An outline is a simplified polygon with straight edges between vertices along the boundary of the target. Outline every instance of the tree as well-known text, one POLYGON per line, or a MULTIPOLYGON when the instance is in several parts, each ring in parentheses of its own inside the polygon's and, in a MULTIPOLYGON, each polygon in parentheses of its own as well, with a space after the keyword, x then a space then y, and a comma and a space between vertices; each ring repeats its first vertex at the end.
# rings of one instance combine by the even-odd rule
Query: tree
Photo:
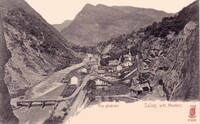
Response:
POLYGON ((103 66, 107 66, 109 63, 108 59, 101 59, 100 61, 100 65, 103 66))
POLYGON ((134 46, 130 48, 130 51, 132 56, 136 56, 137 54, 137 47, 134 46))
POLYGON ((86 87, 89 89, 96 89, 95 81, 93 80, 89 80, 87 83, 86 87))
POLYGON ((121 63, 125 63, 124 62, 125 59, 123 54, 122 53, 121 59, 121 63))

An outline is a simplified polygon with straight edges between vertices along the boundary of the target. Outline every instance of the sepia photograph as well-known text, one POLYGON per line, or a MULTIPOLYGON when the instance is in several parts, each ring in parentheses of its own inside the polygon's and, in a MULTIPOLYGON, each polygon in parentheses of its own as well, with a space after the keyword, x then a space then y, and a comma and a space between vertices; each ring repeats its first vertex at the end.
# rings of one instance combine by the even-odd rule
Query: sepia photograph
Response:
POLYGON ((200 100, 199 61, 199 0, 0 0, 0 124, 144 124, 148 123, 159 124, 200 124, 200 100))

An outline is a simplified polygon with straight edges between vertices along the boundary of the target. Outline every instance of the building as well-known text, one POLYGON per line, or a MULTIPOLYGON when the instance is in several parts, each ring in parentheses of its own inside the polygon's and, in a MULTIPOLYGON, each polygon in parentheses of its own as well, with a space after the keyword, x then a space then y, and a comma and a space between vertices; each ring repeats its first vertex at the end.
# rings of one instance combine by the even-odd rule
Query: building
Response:
POLYGON ((117 73, 107 73, 109 72, 105 73, 105 76, 108 76, 106 77, 110 76, 111 77, 115 77, 116 78, 117 77, 117 73))
POLYGON ((131 55, 130 50, 129 53, 124 55, 124 60, 122 65, 125 67, 129 67, 133 65, 133 59, 131 55))
POLYGON ((79 80, 76 76, 72 76, 74 77, 71 77, 70 83, 71 85, 75 85, 78 86, 79 84, 79 80))
POLYGON ((116 68, 117 71, 121 71, 123 69, 121 65, 118 65, 116 68))
POLYGON ((130 61, 126 61, 123 65, 126 67, 130 67, 134 64, 130 61))
POLYGON ((106 71, 104 70, 96 70, 96 72, 99 76, 103 77, 104 76, 106 71))
POLYGON ((134 40, 133 38, 132 38, 128 38, 127 42, 128 41, 132 43, 134 40))
POLYGON ((105 72, 103 73, 110 72, 112 73, 115 72, 117 67, 116 66, 112 66, 108 65, 109 66, 99 66, 99 70, 103 70, 105 72))
POLYGON ((88 73, 88 70, 86 68, 82 68, 81 71, 81 73, 86 74, 88 73))
POLYGON ((103 70, 101 70, 99 69, 95 71, 99 74, 103 74, 107 71, 103 70))
POLYGON ((126 61, 132 61, 132 58, 130 50, 129 49, 129 53, 124 55, 125 62, 126 61))
POLYGON ((129 89, 131 90, 131 94, 134 95, 138 95, 142 93, 143 91, 142 87, 140 87, 142 86, 138 84, 138 85, 131 86, 129 89))
POLYGON ((99 79, 95 79, 95 85, 97 86, 106 85, 108 84, 104 81, 99 79))
POLYGON ((127 80, 121 81, 126 84, 132 83, 131 82, 131 80, 129 79, 125 79, 127 80))
POLYGON ((116 80, 116 79, 118 76, 118 74, 116 73, 105 73, 105 77, 104 78, 110 81, 116 80))
POLYGON ((150 91, 151 89, 150 85, 148 84, 150 83, 145 83, 141 84, 136 84, 130 87, 131 93, 134 94, 140 94, 145 91, 150 91))
POLYGON ((108 58, 112 56, 108 55, 105 54, 101 57, 105 59, 106 58, 108 58))
POLYGON ((120 61, 116 59, 114 60, 109 61, 109 65, 112 66, 116 66, 120 64, 120 61))
POLYGON ((88 78, 91 80, 95 78, 96 77, 92 75, 88 78))
POLYGON ((132 84, 135 85, 140 83, 140 81, 136 78, 138 77, 133 77, 132 80, 132 84))
POLYGON ((119 78, 122 74, 123 73, 119 72, 117 74, 117 78, 119 78))
POLYGON ((143 89, 143 91, 150 91, 151 89, 150 85, 148 84, 150 83, 143 83, 141 84, 140 84, 143 89))
POLYGON ((106 82, 100 79, 95 79, 95 84, 97 89, 102 89, 102 88, 106 89, 111 85, 106 82))
POLYGON ((138 68, 140 71, 140 72, 144 73, 148 73, 150 70, 148 64, 142 61, 141 63, 140 61, 138 68))

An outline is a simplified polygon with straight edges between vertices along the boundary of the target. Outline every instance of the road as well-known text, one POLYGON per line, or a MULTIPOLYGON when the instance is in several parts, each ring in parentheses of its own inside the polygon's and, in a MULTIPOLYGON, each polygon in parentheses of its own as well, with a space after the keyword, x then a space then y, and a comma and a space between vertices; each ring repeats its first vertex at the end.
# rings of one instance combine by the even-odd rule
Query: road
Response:
MULTIPOLYGON (((38 99, 43 99, 47 98, 52 99, 57 99, 60 95, 62 91, 63 91, 66 84, 63 84, 59 82, 71 71, 80 67, 84 66, 90 60, 87 58, 85 59, 84 59, 82 63, 69 67, 60 71, 56 72, 48 77, 37 85, 30 89, 27 96, 29 96, 28 99, 33 99, 31 98, 38 99)), ((20 121, 19 123, 22 124, 40 124, 44 122, 44 120, 48 119, 49 118, 51 113, 53 112, 54 108, 53 106, 46 106, 43 110, 40 105, 39 107, 32 107, 29 109, 23 107, 14 111, 14 114, 18 117, 20 121)), ((87 83, 82 83, 82 87, 87 83)), ((81 88, 81 86, 79 90, 83 89, 81 88)))
MULTIPOLYGON (((86 94, 87 93, 82 90, 85 85, 86 85, 90 78, 90 75, 87 75, 83 80, 83 82, 79 88, 69 97, 67 98, 69 99, 73 98, 74 96, 75 100, 72 104, 68 113, 68 116, 66 116, 63 122, 64 123, 68 124, 67 123, 70 117, 74 116, 78 110, 79 109, 81 108, 84 102, 85 96, 86 94)), ((130 98, 135 100, 139 100, 137 98, 133 98, 129 96, 131 95, 114 95, 111 97, 125 97, 130 98)), ((126 78, 132 75, 133 74, 137 71, 137 68, 136 68, 133 70, 124 77, 125 78, 126 78)), ((97 75, 91 74, 97 78, 100 76, 97 75)))
POLYGON ((70 99, 74 97, 82 90, 89 80, 90 79, 90 75, 87 75, 83 80, 83 82, 81 84, 72 95, 66 98, 66 99, 70 99))
MULTIPOLYGON (((131 95, 129 94, 125 94, 127 95, 115 95, 103 96, 105 98, 110 98, 108 97, 117 98, 123 97, 135 100, 141 100, 138 98, 131 97, 131 95)), ((95 98, 100 99, 103 97, 101 96, 95 96, 95 98)))
MULTIPOLYGON (((137 72, 137 68, 135 69, 126 75, 123 79, 125 79, 132 75, 133 74, 134 75, 136 76, 137 72)), ((134 76, 132 76, 132 77, 133 77, 134 76)))
MULTIPOLYGON (((75 69, 79 68, 85 65, 90 62, 90 60, 88 56, 86 59, 84 59, 82 63, 72 66, 54 73, 42 81, 37 85, 30 89, 27 96, 28 96, 28 99, 57 99, 60 95, 61 93, 64 89, 66 84, 64 84, 60 83, 63 78, 70 72, 75 69)), ((53 111, 54 111, 54 107, 52 106, 47 106, 43 109, 42 110, 40 105, 39 107, 32 107, 29 109, 25 108, 21 108, 17 110, 14 111, 15 115, 19 118, 20 122, 20 124, 39 124, 44 122, 44 120, 48 119, 53 111)), ((84 86, 85 86, 90 78, 90 75, 87 75, 83 80, 83 81, 79 87, 76 90, 70 97, 66 98, 66 100, 74 98, 72 105, 71 104, 70 109, 68 112, 68 116, 65 117, 64 122, 67 122, 70 116, 71 118, 77 111, 83 105, 86 93, 86 92, 83 91, 84 86)), ((137 70, 132 70, 128 75, 128 76, 135 72, 137 70)))
POLYGON ((75 91, 77 92, 72 94, 74 95, 67 98, 75 97, 73 96, 77 95, 75 98, 75 99, 72 104, 72 106, 71 106, 69 111, 68 112, 68 116, 66 116, 63 122, 63 123, 67 123, 68 119, 74 115, 75 113, 76 115, 77 110, 83 105, 86 93, 86 92, 83 91, 84 86, 86 85, 90 78, 90 75, 87 75, 83 80, 83 81, 80 87, 78 87, 80 88, 75 91))

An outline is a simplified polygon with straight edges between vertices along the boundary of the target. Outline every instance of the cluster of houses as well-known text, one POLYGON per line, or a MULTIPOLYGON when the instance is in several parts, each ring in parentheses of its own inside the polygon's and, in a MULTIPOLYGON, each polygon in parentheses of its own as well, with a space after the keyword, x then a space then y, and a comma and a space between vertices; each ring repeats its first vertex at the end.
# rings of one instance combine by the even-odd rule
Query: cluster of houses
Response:
POLYGON ((119 71, 123 68, 121 67, 126 67, 124 68, 132 66, 134 64, 134 60, 129 50, 128 54, 122 55, 120 57, 118 61, 117 59, 111 60, 109 62, 109 66, 112 66, 118 70, 116 71, 119 71))
MULTIPOLYGON (((110 60, 108 66, 94 66, 94 69, 90 69, 93 70, 91 74, 90 72, 90 80, 93 80, 97 89, 102 89, 102 88, 106 89, 114 83, 112 82, 115 82, 120 81, 119 77, 120 77, 122 72, 124 72, 127 70, 131 71, 130 66, 131 68, 134 64, 135 59, 137 59, 137 55, 135 58, 131 56, 130 51, 129 53, 124 55, 118 59, 110 60)), ((124 83, 131 84, 130 88, 129 88, 131 95, 137 95, 142 93, 146 91, 151 91, 151 87, 149 81, 150 76, 143 81, 139 81, 138 76, 134 75, 129 78, 122 81, 124 83)), ((70 87, 66 87, 65 92, 63 92, 63 96, 68 96, 74 92, 77 86, 78 87, 80 84, 80 80, 78 76, 73 75, 68 81, 70 87)), ((87 68, 83 68, 78 71, 83 74, 88 74, 88 70, 87 68)), ((141 67, 144 68, 146 67, 141 67)))
MULTIPOLYGON (((122 55, 118 58, 120 59, 109 60, 109 62, 107 66, 100 66, 99 69, 101 69, 105 70, 109 72, 116 73, 123 71, 123 69, 129 68, 129 67, 133 66, 135 59, 134 61, 134 57, 132 57, 130 51, 128 52, 130 53, 123 55, 122 55)), ((105 55, 104 54, 102 58, 104 59, 109 57, 111 56, 105 55)))
MULTIPOLYGON (((118 78, 120 77, 122 72, 126 70, 130 67, 133 66, 134 62, 133 56, 132 58, 130 51, 129 53, 122 56, 118 59, 110 60, 107 66, 103 66, 99 65, 95 70, 91 77, 91 79, 95 81, 96 83, 97 88, 104 86, 104 87, 109 86, 109 82, 114 82, 120 79, 118 78)), ((102 58, 104 59, 110 57, 109 55, 103 55, 102 58)))
POLYGON ((146 81, 140 82, 137 77, 133 77, 132 79, 132 83, 130 89, 129 87, 131 95, 136 96, 143 93, 144 92, 148 92, 152 90, 149 80, 150 77, 145 80, 146 81))
MULTIPOLYGON (((99 76, 104 78, 109 81, 114 81, 118 79, 122 72, 130 71, 130 67, 131 67, 135 64, 134 62, 139 60, 138 55, 135 56, 135 58, 131 56, 131 55, 130 51, 128 54, 123 55, 123 63, 122 61, 122 57, 120 57, 118 61, 118 59, 110 60, 108 66, 99 66, 97 71, 96 69, 96 71, 99 76)), ((133 95, 137 95, 147 91, 147 92, 152 90, 149 80, 151 80, 151 76, 150 76, 146 78, 142 81, 138 79, 138 75, 139 71, 136 71, 138 72, 132 74, 129 78, 122 81, 124 83, 131 84, 131 86, 129 89, 131 94, 133 95)), ((105 80, 97 79, 95 80, 97 88, 99 86, 105 85, 103 86, 108 86, 109 83, 104 81, 105 80)), ((146 63, 150 62, 147 59, 142 65, 141 70, 144 70, 148 69, 148 65, 146 63)), ((109 56, 104 56, 107 57, 109 56)), ((143 72, 146 73, 145 71, 143 72)))

